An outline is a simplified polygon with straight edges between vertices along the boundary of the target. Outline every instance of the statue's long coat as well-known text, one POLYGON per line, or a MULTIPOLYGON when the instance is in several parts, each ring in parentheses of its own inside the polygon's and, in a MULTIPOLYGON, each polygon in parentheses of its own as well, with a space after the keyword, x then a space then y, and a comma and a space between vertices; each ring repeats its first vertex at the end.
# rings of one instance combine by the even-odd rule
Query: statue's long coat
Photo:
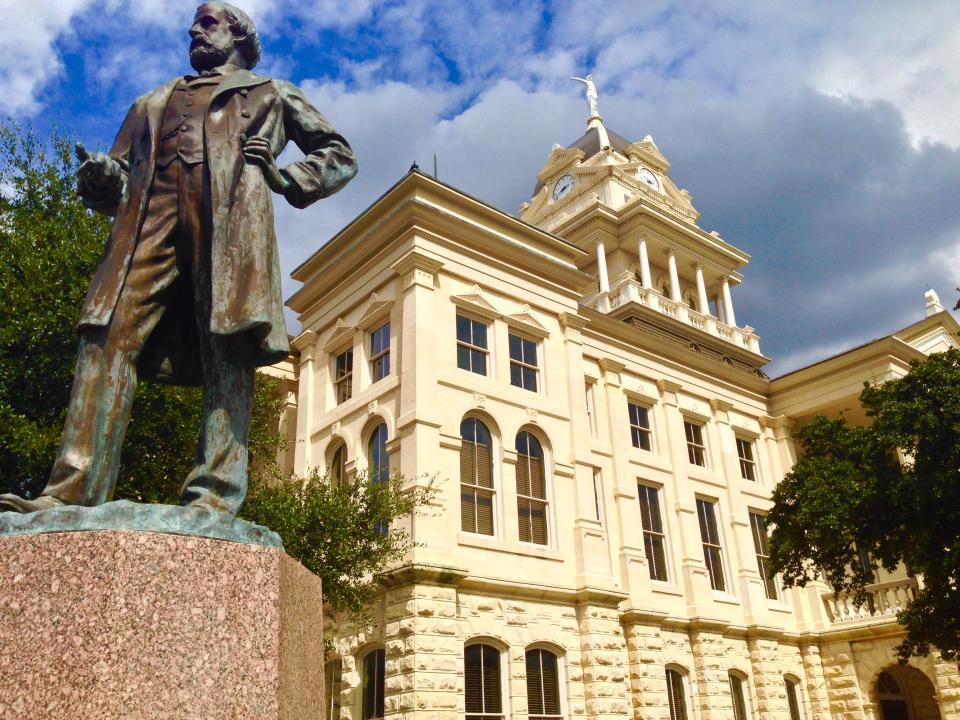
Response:
MULTIPOLYGON (((227 75, 214 92, 204 123, 204 145, 209 177, 209 195, 212 295, 209 330, 213 333, 247 338, 252 345, 257 366, 274 363, 288 355, 289 349, 283 313, 278 252, 274 231, 272 196, 260 166, 244 161, 240 135, 266 137, 276 158, 291 139, 307 157, 284 168, 291 185, 284 195, 293 206, 303 207, 339 189, 356 174, 356 158, 347 143, 294 85, 241 70, 227 75)), ((80 330, 107 326, 117 303, 141 229, 156 168, 160 128, 168 100, 178 80, 173 80, 137 99, 129 111, 109 154, 123 167, 125 182, 120 196, 93 198, 93 209, 115 217, 107 249, 88 290, 79 321, 80 330)), ((139 364, 141 375, 180 384, 199 384, 201 375, 193 303, 188 307, 172 304, 141 355, 139 364)))

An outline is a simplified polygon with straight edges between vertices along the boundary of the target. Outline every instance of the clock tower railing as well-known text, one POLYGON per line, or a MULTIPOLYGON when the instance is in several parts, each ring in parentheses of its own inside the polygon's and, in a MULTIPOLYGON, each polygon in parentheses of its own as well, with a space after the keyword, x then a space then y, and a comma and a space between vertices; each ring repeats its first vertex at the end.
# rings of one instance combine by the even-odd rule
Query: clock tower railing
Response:
POLYGON ((620 310, 630 304, 649 308, 685 325, 692 327, 760 355, 760 339, 750 326, 739 327, 725 323, 712 315, 701 313, 683 303, 672 300, 652 288, 645 287, 633 277, 622 277, 616 279, 608 291, 601 291, 582 299, 582 304, 605 315, 620 310))

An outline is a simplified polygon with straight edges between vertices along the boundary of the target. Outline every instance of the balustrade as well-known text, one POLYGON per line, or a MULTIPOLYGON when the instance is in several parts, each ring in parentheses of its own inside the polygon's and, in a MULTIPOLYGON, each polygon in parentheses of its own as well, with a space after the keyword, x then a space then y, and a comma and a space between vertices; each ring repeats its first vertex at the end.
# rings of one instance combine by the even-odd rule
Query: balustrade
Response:
POLYGON ((916 597, 918 585, 914 578, 868 585, 866 602, 858 607, 848 593, 828 593, 823 596, 823 601, 831 622, 835 624, 863 621, 879 618, 893 618, 916 597))

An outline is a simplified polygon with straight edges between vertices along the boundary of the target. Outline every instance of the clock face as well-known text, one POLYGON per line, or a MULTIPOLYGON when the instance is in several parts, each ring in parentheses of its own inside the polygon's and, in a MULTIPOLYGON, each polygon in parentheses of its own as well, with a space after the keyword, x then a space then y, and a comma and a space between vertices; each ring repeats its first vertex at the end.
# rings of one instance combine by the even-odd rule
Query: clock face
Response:
POLYGON ((638 174, 639 179, 645 184, 657 191, 661 189, 657 178, 648 168, 641 168, 638 174))
POLYGON ((574 180, 572 176, 568 174, 563 176, 557 180, 553 190, 553 199, 558 200, 569 192, 574 187, 574 180))

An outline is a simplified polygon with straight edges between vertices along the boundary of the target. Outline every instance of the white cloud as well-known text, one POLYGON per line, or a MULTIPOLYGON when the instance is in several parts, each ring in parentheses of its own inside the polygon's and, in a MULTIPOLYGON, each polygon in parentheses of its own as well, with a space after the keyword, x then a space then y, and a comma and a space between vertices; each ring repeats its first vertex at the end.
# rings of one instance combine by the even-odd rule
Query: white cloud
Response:
POLYGON ((20 115, 34 113, 40 107, 36 95, 47 81, 61 72, 63 66, 54 45, 57 39, 68 30, 73 16, 87 8, 93 0, 53 0, 39 3, 28 0, 6 0, 3 9, 4 20, 0 25, 0 114, 20 115))

